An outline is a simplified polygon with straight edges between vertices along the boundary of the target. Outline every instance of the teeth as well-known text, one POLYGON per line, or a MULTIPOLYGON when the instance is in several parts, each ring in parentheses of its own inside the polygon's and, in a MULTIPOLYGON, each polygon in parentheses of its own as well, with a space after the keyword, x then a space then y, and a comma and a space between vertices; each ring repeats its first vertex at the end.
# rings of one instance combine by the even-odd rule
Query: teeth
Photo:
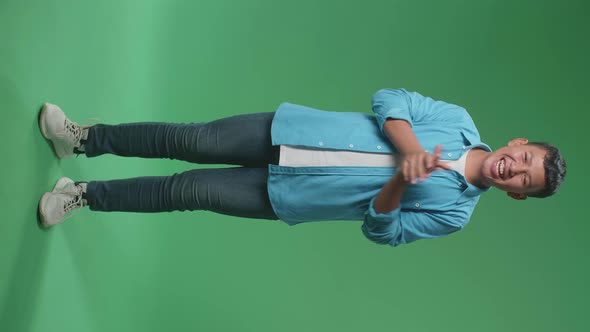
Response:
POLYGON ((499 163, 499 174, 503 179, 504 175, 505 163, 505 159, 502 159, 499 163))

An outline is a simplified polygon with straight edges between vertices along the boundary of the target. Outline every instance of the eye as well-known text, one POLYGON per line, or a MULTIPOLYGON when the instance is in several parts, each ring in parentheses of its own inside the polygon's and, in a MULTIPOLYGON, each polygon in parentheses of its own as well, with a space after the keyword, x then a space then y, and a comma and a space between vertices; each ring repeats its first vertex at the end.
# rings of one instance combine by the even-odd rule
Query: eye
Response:
POLYGON ((528 154, 525 153, 524 159, 525 157, 525 162, 528 161, 528 154))
POLYGON ((526 186, 526 175, 523 174, 523 185, 526 186))

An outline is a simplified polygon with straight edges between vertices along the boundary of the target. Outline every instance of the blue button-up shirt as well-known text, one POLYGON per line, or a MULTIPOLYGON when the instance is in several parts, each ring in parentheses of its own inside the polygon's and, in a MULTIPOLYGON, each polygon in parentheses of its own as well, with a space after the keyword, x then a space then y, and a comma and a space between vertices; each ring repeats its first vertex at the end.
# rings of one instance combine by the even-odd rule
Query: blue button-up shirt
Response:
MULTIPOLYGON (((426 181, 408 186, 397 209, 386 213, 376 213, 373 205, 375 197, 396 171, 396 167, 360 167, 356 166, 308 167, 291 167, 269 164, 268 191, 271 203, 275 212, 280 219, 291 225, 313 221, 344 220, 363 220, 362 231, 365 236, 375 242, 394 246, 424 238, 434 238, 460 230, 468 221, 481 193, 490 188, 481 189, 467 182, 464 176, 454 171, 442 170, 434 171, 426 181)), ((457 160, 470 149, 475 147, 491 151, 489 146, 481 142, 479 134, 470 116, 464 108, 401 89, 382 89, 373 96, 372 107, 374 114, 323 111, 288 103, 281 104, 275 114, 271 131, 272 145, 288 145, 309 148, 342 150, 390 154, 399 153, 384 133, 383 126, 387 119, 403 119, 410 124, 419 142, 426 151, 433 152, 436 145, 441 144, 443 148, 442 159, 457 160)))

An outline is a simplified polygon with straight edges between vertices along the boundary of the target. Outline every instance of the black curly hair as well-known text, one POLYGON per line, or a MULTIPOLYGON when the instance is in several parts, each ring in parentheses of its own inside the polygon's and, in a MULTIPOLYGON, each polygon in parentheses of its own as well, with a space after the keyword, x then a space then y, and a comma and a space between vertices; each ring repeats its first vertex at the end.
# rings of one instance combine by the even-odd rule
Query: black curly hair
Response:
POLYGON ((537 192, 527 195, 530 197, 543 198, 555 194, 562 183, 566 174, 567 168, 565 160, 559 150, 554 146, 545 142, 529 142, 528 145, 533 145, 543 149, 547 152, 544 159, 545 177, 545 187, 537 192))

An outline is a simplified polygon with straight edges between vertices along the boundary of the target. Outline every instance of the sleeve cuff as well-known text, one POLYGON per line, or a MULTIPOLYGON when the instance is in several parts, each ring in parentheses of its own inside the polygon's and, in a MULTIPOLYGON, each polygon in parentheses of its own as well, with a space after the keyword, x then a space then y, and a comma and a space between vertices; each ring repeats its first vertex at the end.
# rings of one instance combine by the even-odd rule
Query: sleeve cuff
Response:
POLYGON ((413 124, 408 111, 400 108, 392 108, 387 111, 383 113, 376 113, 375 115, 377 119, 380 128, 382 132, 385 132, 383 127, 385 122, 390 118, 400 120, 404 120, 409 123, 412 128, 413 124))
POLYGON ((371 199, 367 213, 372 219, 378 222, 386 223, 390 223, 394 221, 395 220, 399 219, 401 211, 401 207, 399 207, 389 212, 385 213, 377 213, 374 208, 374 202, 376 198, 376 196, 371 199))

